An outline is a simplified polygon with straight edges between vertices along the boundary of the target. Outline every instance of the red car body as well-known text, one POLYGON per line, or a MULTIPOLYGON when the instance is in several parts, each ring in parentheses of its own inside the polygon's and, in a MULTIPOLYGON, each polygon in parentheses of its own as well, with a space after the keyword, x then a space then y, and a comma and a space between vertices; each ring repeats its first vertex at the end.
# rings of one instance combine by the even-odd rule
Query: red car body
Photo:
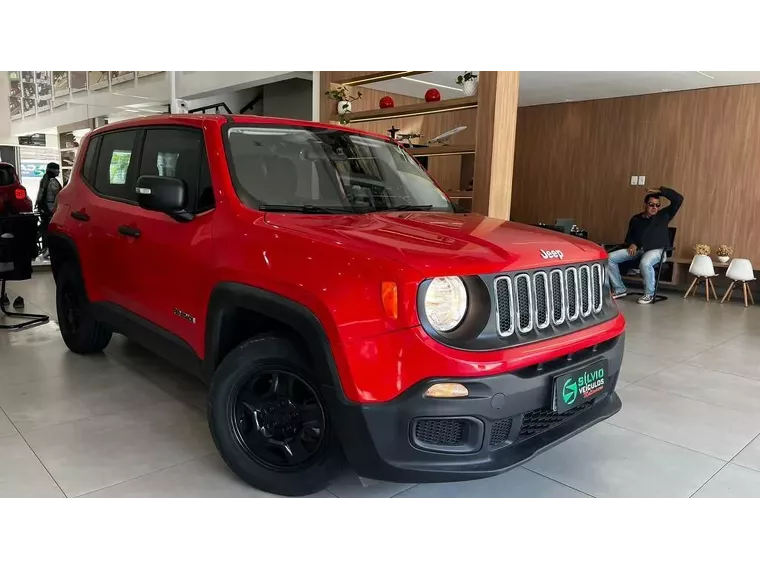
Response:
MULTIPOLYGON (((333 412, 345 453, 362 475, 393 480, 449 480, 488 475, 505 470, 616 412, 621 406, 614 389, 621 363, 625 323, 603 283, 587 293, 604 305, 594 322, 527 341, 492 345, 500 339, 491 335, 489 347, 462 347, 431 332, 419 303, 422 284, 447 275, 470 278, 527 272, 586 264, 603 273, 607 255, 598 245, 564 234, 467 213, 420 211, 375 211, 359 215, 261 211, 243 202, 236 191, 225 141, 225 127, 250 125, 329 129, 359 134, 339 126, 270 118, 179 115, 127 121, 97 129, 84 139, 69 183, 59 194, 58 206, 50 226, 53 268, 76 259, 91 304, 110 308, 112 327, 148 344, 187 369, 209 379, 230 346, 219 340, 224 324, 217 315, 217 292, 223 283, 228 294, 244 287, 258 291, 266 318, 281 319, 303 335, 305 345, 316 354, 326 379, 323 394, 333 412), (202 130, 215 205, 185 224, 132 203, 102 197, 83 176, 88 148, 96 137, 127 129, 186 128, 202 130), (552 414, 555 378, 595 357, 606 358, 608 380, 603 396, 582 412, 562 419, 521 442, 521 426, 530 412, 552 414), (474 426, 473 440, 447 453, 446 445, 415 443, 421 421, 462 416, 474 426), (443 379, 468 385, 478 401, 428 398, 423 390, 443 379), (488 448, 497 420, 510 420, 506 435, 495 450, 488 448), (396 312, 391 314, 380 293, 385 283, 393 283, 397 295, 396 312)), ((374 134, 360 133, 373 139, 389 141, 374 134)))
POLYGON ((20 182, 16 171, 12 164, 4 162, 0 162, 0 215, 6 214, 29 213, 33 211, 33 205, 27 194, 26 190, 20 182))

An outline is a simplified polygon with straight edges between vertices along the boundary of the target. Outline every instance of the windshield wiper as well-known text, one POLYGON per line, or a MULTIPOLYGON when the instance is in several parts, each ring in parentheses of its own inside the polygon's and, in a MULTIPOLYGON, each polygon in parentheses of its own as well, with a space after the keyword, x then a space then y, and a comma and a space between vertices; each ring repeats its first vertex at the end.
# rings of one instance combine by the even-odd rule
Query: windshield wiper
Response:
POLYGON ((379 211, 427 211, 433 208, 433 205, 420 205, 405 204, 376 210, 379 211))
POLYGON ((277 204, 262 204, 258 207, 260 211, 275 212, 295 212, 304 213, 327 214, 357 213, 354 209, 336 207, 320 206, 309 204, 299 205, 277 204))

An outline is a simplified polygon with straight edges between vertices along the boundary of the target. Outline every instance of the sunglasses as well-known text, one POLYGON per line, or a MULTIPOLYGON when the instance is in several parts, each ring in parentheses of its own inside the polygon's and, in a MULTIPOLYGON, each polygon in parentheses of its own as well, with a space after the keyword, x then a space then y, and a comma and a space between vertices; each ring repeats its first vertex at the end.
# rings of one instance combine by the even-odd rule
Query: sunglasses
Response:
POLYGON ((657 203, 647 203, 648 208, 649 207, 656 208, 660 208, 661 206, 661 204, 657 203))

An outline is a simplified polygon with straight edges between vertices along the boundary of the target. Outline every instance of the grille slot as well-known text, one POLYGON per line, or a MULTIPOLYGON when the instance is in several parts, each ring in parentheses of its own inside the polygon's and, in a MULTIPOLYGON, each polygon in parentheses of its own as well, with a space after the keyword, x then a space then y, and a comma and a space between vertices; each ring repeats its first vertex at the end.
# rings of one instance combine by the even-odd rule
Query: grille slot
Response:
POLYGON ((505 336, 511 335, 514 331, 514 310, 512 300, 512 280, 508 277, 498 277, 495 282, 495 286, 497 301, 497 312, 498 330, 500 335, 505 336))
POLYGON ((549 281, 546 273, 541 271, 534 274, 535 309, 536 327, 539 329, 545 329, 550 323, 549 281))
POLYGON ((503 337, 547 329, 551 325, 558 326, 567 322, 573 323, 581 319, 585 319, 602 312, 604 305, 604 269, 600 263, 553 269, 548 272, 539 270, 531 275, 524 273, 513 276, 501 275, 494 280, 494 290, 496 298, 496 312, 499 335, 503 337))
POLYGON ((465 432, 465 421, 457 419, 421 419, 416 422, 414 432, 415 439, 421 443, 432 446, 456 446, 460 445, 464 442, 465 432))
POLYGON ((511 418, 500 420, 494 423, 492 427, 489 443, 490 447, 500 446, 508 441, 509 436, 512 426, 513 419, 511 418))

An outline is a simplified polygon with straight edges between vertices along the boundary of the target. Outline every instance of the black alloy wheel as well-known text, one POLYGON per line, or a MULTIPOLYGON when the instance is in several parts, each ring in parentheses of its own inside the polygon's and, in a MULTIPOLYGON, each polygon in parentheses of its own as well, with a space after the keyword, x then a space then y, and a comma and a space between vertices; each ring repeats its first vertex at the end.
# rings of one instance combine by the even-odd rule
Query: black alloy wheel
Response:
POLYGON ((296 374, 286 370, 272 369, 259 371, 248 380, 231 400, 232 406, 229 415, 233 423, 232 428, 239 443, 249 455, 261 465, 275 471, 286 471, 301 467, 317 456, 324 444, 326 423, 325 412, 315 391, 308 383, 296 374))

